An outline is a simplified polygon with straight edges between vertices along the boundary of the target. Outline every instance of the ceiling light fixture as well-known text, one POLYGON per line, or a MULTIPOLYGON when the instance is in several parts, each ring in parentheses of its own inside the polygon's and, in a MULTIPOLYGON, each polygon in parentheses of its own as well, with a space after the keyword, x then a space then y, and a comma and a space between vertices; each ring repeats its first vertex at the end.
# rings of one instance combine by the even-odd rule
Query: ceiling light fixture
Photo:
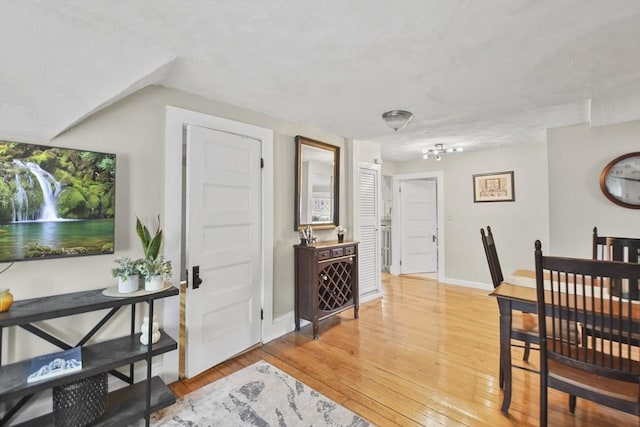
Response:
POLYGON ((423 159, 434 158, 438 161, 440 161, 442 157, 441 156, 449 153, 458 152, 463 152, 463 147, 451 148, 444 148, 443 144, 435 144, 435 148, 429 149, 425 149, 421 152, 423 152, 423 159))
POLYGON ((382 117, 385 121, 387 125, 395 131, 397 131, 402 128, 406 126, 409 121, 413 118, 413 114, 411 112, 403 110, 392 110, 382 114, 382 117))

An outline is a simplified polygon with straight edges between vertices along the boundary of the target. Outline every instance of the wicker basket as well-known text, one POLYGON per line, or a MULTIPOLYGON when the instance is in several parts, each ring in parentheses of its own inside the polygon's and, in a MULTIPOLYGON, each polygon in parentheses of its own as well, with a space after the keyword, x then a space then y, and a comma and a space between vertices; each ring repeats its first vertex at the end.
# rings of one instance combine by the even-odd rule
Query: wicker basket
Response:
POLYGON ((103 373, 53 388, 53 422, 56 427, 83 427, 89 425, 103 415, 106 409, 108 389, 107 373, 103 373))

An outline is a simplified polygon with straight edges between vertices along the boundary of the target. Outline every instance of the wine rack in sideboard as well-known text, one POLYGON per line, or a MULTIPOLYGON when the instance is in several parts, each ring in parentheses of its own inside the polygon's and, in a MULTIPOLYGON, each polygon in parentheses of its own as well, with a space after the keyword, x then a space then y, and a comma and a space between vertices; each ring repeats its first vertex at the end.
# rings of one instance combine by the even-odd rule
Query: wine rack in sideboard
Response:
MULTIPOLYGON (((28 400, 36 393, 85 378, 107 372, 125 382, 127 386, 109 393, 106 412, 93 425, 126 425, 143 418, 148 427, 150 414, 176 402, 175 396, 169 387, 157 376, 152 377, 151 366, 153 357, 177 349, 177 342, 163 331, 160 340, 152 345, 146 346, 140 343, 140 333, 136 333, 136 304, 147 303, 149 315, 152 319, 155 300, 178 295, 179 291, 174 287, 168 287, 163 291, 128 297, 116 298, 104 296, 100 289, 15 301, 10 310, 0 314, 0 362, 2 353, 2 333, 6 327, 20 327, 41 338, 61 348, 82 347, 82 369, 68 374, 33 383, 27 383, 27 374, 31 364, 31 359, 0 366, 0 402, 7 402, 4 413, 0 413, 0 426, 8 425, 28 400), (75 344, 65 343, 34 324, 39 321, 76 315, 104 309, 110 309, 99 322, 92 326, 90 331, 75 344), (130 306, 130 332, 121 337, 85 345, 121 308, 130 306), (146 379, 134 382, 134 362, 146 361, 146 379), (129 367, 127 375, 115 368, 129 367)), ((53 413, 25 421, 19 426, 53 426, 53 413)), ((149 321, 149 336, 152 326, 149 321)))
POLYGON ((295 255, 295 327, 296 331, 300 330, 300 320, 304 319, 313 323, 313 339, 318 339, 318 325, 320 321, 350 308, 354 307, 354 317, 358 319, 359 301, 358 278, 358 242, 340 242, 333 241, 319 243, 315 246, 294 245, 295 255))

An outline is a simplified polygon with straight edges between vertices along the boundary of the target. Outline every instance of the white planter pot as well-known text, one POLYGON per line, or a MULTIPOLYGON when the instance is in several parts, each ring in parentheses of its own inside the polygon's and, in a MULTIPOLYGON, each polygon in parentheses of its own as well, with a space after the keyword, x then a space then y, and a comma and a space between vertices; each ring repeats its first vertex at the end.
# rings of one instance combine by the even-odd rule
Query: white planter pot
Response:
POLYGON ((163 280, 162 276, 158 275, 157 276, 153 276, 148 279, 145 283, 145 290, 149 291, 153 291, 160 290, 163 286, 163 280))
POLYGON ((139 284, 138 275, 130 275, 126 279, 118 278, 118 293, 130 293, 138 290, 139 284))

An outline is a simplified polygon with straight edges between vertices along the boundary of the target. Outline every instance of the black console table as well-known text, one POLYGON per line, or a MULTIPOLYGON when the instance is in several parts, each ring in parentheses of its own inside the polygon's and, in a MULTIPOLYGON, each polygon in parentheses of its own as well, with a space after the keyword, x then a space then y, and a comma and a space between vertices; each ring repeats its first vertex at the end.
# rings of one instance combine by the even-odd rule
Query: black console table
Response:
MULTIPOLYGON (((179 294, 179 290, 171 286, 159 292, 138 294, 134 296, 112 297, 105 296, 100 289, 15 301, 10 310, 0 314, 0 357, 2 353, 2 332, 5 327, 18 326, 64 350, 82 345, 82 370, 38 382, 27 383, 27 374, 31 364, 31 359, 0 366, 0 402, 18 400, 1 415, 0 426, 6 425, 35 393, 91 376, 107 372, 126 382, 128 386, 109 393, 106 413, 93 425, 127 425, 143 417, 148 427, 150 414, 175 402, 175 395, 159 377, 151 377, 152 357, 177 349, 177 342, 163 331, 159 342, 146 346, 140 343, 140 333, 136 333, 135 317, 136 303, 147 303, 149 319, 153 319, 154 301, 179 294), (75 315, 105 309, 111 310, 74 346, 60 340, 32 323, 38 321, 75 315), (122 337, 85 345, 120 309, 130 305, 131 321, 129 333, 122 337), (146 361, 146 379, 134 384, 134 362, 146 361), (128 375, 115 369, 129 364, 128 375)), ((20 426, 53 426, 53 413, 26 421, 20 426)), ((148 337, 152 336, 152 321, 149 321, 148 337)))

